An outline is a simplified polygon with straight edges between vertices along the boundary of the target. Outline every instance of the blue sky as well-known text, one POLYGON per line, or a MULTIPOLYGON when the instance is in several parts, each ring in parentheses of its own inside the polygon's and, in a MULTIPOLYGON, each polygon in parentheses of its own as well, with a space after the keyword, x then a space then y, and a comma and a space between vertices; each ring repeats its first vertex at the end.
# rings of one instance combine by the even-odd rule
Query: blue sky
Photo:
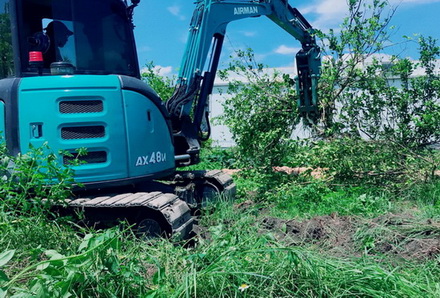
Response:
MULTIPOLYGON (((162 74, 177 73, 185 46, 189 24, 195 6, 192 0, 142 0, 140 4, 135 11, 134 21, 136 26, 135 33, 137 44, 139 60, 141 67, 151 60, 162 69, 162 74)), ((225 40, 220 68, 227 63, 229 55, 238 49, 253 48, 259 61, 271 67, 280 67, 293 65, 294 56, 300 46, 300 43, 264 16, 259 18, 246 19, 230 23, 225 40)), ((421 34, 427 36, 432 36, 440 41, 440 0, 390 0, 391 4, 398 8, 390 24, 395 26, 393 37, 393 42, 398 43, 403 40, 401 36, 406 35, 421 34)), ((299 9, 313 26, 322 30, 330 28, 338 28, 347 11, 346 0, 289 0, 290 5, 299 9)), ((393 48, 391 54, 401 53, 412 58, 417 59, 416 43, 404 43, 393 48)))

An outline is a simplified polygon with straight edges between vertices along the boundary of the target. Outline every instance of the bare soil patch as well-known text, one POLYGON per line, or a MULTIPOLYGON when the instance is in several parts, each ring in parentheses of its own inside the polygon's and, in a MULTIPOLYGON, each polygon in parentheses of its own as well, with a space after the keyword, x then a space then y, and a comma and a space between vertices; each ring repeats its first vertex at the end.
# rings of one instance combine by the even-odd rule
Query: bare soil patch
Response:
MULTIPOLYGON (((366 255, 381 258, 391 258, 397 260, 423 261, 428 260, 440 260, 440 221, 419 219, 409 214, 387 214, 372 219, 368 219, 357 216, 340 216, 336 214, 320 216, 304 220, 289 220, 263 215, 256 217, 255 223, 261 233, 269 233, 278 241, 288 246, 300 246, 333 256, 342 258, 359 257, 366 255)), ((210 242, 212 235, 207 227, 196 225, 194 230, 198 237, 210 242)), ((235 206, 243 210, 253 205, 251 201, 245 201, 235 206)))
POLYGON ((368 219, 351 216, 340 216, 336 215, 318 216, 311 219, 301 221, 295 220, 287 220, 271 217, 261 218, 261 232, 272 233, 276 239, 289 245, 312 247, 317 250, 339 257, 360 256, 366 254, 380 256, 392 256, 408 260, 419 260, 434 259, 440 256, 440 222, 429 220, 419 220, 408 214, 389 214, 372 219, 368 219))

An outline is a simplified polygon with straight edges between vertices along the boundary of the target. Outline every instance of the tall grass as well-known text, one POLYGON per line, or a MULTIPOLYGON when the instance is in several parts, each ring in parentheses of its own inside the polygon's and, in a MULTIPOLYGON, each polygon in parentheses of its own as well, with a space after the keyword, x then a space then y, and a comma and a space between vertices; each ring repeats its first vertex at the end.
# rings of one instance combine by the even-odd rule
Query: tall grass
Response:
MULTIPOLYGON (((187 243, 175 242, 171 239, 159 239, 144 241, 136 238, 124 224, 119 227, 103 231, 78 227, 67 218, 53 218, 44 205, 34 203, 26 191, 16 192, 11 181, 6 180, 6 187, 1 190, 9 196, 0 200, 0 297, 283 297, 440 297, 440 270, 438 266, 439 258, 428 261, 398 263, 385 259, 378 263, 376 259, 367 256, 338 258, 319 253, 313 247, 313 243, 306 247, 288 246, 271 232, 260 228, 261 216, 259 208, 239 208, 229 202, 220 202, 205 209, 199 219, 198 235, 187 243)), ((286 183, 274 189, 267 189, 265 208, 276 206, 278 211, 287 210, 283 215, 293 217, 302 214, 327 214, 334 211, 361 215, 366 212, 371 215, 392 210, 394 205, 402 201, 409 202, 438 215, 438 184, 416 188, 410 198, 394 198, 390 209, 386 195, 381 196, 362 188, 336 189, 322 183, 298 185, 286 183)), ((55 199, 61 200, 68 191, 63 181, 68 181, 67 172, 60 176, 59 186, 52 191, 46 188, 41 175, 45 173, 58 174, 54 169, 39 171, 29 168, 29 174, 41 196, 49 194, 55 199)), ((249 193, 260 181, 240 179, 243 199, 249 199, 249 193)), ((381 229, 360 231, 357 235, 362 243, 368 237, 378 238, 383 236, 381 229)), ((34 165, 34 161, 26 159, 27 164, 34 165)), ((19 175, 25 175, 25 166, 19 175)))
MULTIPOLYGON (((440 293, 440 272, 434 261, 417 265, 413 263, 403 267, 393 267, 386 263, 378 264, 371 258, 349 259, 339 259, 322 255, 304 248, 283 246, 268 232, 261 233, 254 213, 235 209, 232 204, 222 203, 201 218, 201 229, 194 245, 187 247, 162 238, 144 243, 127 232, 115 229, 85 234, 82 238, 66 225, 60 225, 58 229, 46 232, 58 235, 58 241, 38 242, 40 252, 34 257, 28 252, 29 248, 11 240, 17 235, 5 234, 3 244, 10 243, 6 248, 16 251, 16 255, 4 266, 0 268, 9 277, 8 281, 0 281, 0 288, 9 295, 19 294, 25 297, 97 296, 102 297, 315 297, 437 297, 440 293)), ((38 225, 29 229, 44 235, 38 225)))

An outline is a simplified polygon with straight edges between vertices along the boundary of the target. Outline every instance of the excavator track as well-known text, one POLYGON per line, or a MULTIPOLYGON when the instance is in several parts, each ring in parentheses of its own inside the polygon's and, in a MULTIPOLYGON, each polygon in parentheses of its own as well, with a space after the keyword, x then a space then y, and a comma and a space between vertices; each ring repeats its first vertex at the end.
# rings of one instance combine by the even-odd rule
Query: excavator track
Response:
POLYGON ((193 226, 193 219, 189 207, 185 202, 175 195, 170 193, 152 192, 137 192, 133 193, 113 194, 91 197, 79 197, 68 201, 68 206, 72 208, 82 210, 87 217, 103 221, 116 218, 120 220, 127 220, 135 225, 135 230, 138 235, 147 237, 162 236, 171 236, 182 239, 189 239, 193 226))
POLYGON ((87 224, 110 225, 116 224, 120 221, 126 221, 134 226, 135 233, 141 237, 151 238, 159 236, 172 237, 176 239, 188 239, 193 235, 194 214, 202 207, 218 198, 231 199, 235 197, 236 187, 231 177, 219 170, 201 171, 180 171, 168 179, 168 184, 158 183, 154 187, 151 182, 146 184, 152 188, 144 187, 134 189, 129 192, 119 193, 92 194, 82 193, 67 201, 66 211, 79 210, 84 214, 87 224))
POLYGON ((218 199, 234 199, 236 192, 236 186, 231 176, 219 170, 212 170, 208 171, 202 170, 197 171, 180 171, 175 174, 173 181, 175 188, 175 193, 180 197, 185 200, 192 209, 198 209, 204 206, 211 201, 214 201, 218 199))

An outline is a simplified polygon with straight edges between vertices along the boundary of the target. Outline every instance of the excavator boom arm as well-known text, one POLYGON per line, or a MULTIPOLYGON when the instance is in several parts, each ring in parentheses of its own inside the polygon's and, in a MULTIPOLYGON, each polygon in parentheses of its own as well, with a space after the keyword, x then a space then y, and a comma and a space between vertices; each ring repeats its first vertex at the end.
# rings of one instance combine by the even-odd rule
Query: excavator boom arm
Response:
POLYGON ((295 38, 300 41, 302 48, 296 57, 297 61, 298 75, 296 82, 298 93, 298 105, 300 113, 304 116, 314 117, 318 114, 317 89, 317 82, 320 72, 320 50, 316 43, 312 27, 301 14, 298 10, 290 6, 287 0, 198 0, 190 25, 188 41, 181 66, 176 89, 174 94, 167 102, 166 106, 171 115, 174 127, 184 135, 187 139, 191 139, 189 147, 197 147, 198 134, 203 117, 207 99, 211 93, 227 26, 230 22, 251 17, 266 16, 295 38), (208 55, 211 57, 208 65, 206 65, 208 55))

